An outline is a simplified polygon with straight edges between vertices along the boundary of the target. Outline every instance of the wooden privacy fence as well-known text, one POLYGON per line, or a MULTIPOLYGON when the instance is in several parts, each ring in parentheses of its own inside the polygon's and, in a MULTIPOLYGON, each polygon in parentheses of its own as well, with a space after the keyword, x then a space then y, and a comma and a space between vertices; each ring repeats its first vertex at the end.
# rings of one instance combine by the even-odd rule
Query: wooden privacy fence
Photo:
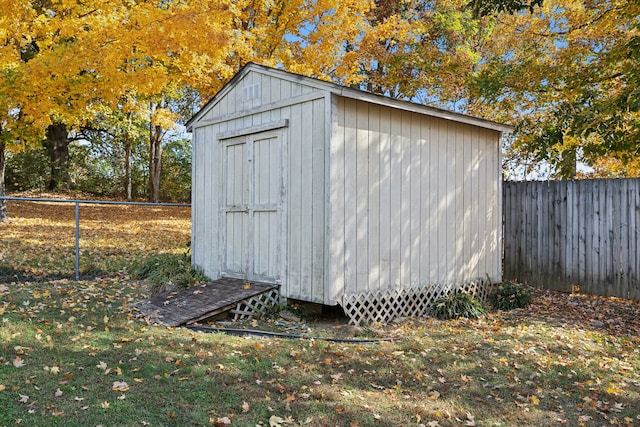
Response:
POLYGON ((533 182, 505 182, 503 186, 504 236, 504 279, 522 281, 535 285, 569 292, 577 285, 582 292, 634 299, 640 299, 640 179, 596 179, 591 180, 533 182))

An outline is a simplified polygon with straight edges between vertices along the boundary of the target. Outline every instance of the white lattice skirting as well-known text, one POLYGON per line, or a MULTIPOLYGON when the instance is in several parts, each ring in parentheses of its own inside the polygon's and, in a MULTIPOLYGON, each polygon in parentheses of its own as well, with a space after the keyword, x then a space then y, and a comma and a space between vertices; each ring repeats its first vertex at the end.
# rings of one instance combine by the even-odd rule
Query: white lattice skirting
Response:
POLYGON ((230 311, 233 315, 233 320, 249 320, 259 315, 268 307, 277 305, 280 301, 280 297, 278 289, 273 289, 269 291, 259 294, 255 296, 239 302, 236 307, 230 311))
POLYGON ((342 299, 342 308, 350 320, 350 324, 357 325, 371 323, 388 323, 398 317, 421 317, 428 313, 430 305, 440 297, 454 291, 465 292, 474 296, 484 303, 490 291, 490 284, 479 281, 458 285, 429 285, 404 289, 400 288, 371 292, 345 295, 342 299))

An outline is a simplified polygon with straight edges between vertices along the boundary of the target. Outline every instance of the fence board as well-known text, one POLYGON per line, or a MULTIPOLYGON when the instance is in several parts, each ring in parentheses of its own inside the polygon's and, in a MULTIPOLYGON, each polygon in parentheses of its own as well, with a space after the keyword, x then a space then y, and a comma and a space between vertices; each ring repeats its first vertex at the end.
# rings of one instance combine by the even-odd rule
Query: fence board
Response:
POLYGON ((629 298, 640 300, 640 286, 635 285, 640 282, 640 257, 636 255, 640 252, 640 181, 636 180, 632 181, 633 187, 633 196, 634 202, 631 206, 635 208, 629 213, 633 219, 634 226, 631 230, 631 236, 635 231, 635 237, 632 242, 631 251, 629 255, 629 260, 635 260, 635 263, 631 263, 630 267, 632 270, 630 276, 632 280, 629 283, 629 298))
POLYGON ((640 300, 640 179, 590 180, 542 182, 505 182, 503 186, 504 236, 504 279, 521 281, 557 290, 570 291, 575 284, 584 292, 640 300))
POLYGON ((578 235, 577 250, 578 254, 573 260, 574 265, 578 265, 578 273, 577 280, 573 279, 575 283, 583 283, 586 279, 586 268, 585 270, 587 255, 586 247, 587 225, 587 214, 580 214, 582 208, 583 212, 586 207, 586 201, 581 197, 583 186, 583 181, 579 181, 575 185, 570 187, 574 190, 575 198, 575 204, 573 205, 572 218, 577 218, 579 226, 577 230, 578 235))

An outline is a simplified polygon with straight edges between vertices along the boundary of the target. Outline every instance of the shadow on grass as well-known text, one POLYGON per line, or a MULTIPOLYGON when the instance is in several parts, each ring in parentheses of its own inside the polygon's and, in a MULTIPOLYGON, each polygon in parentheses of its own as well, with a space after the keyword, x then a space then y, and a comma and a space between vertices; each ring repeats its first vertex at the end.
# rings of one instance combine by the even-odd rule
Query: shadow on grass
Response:
MULTIPOLYGON (((45 274, 39 273, 27 268, 18 268, 0 263, 0 283, 23 283, 27 282, 34 283, 43 283, 65 279, 70 280, 76 280, 76 276, 74 272, 48 272, 45 274)), ((93 280, 111 274, 107 269, 103 269, 93 266, 81 267, 80 274, 80 280, 93 280)))
MULTIPOLYGON (((267 425, 272 416, 295 419, 297 423, 313 426, 405 426, 436 421, 442 426, 464 425, 471 415, 478 425, 596 425, 637 417, 640 408, 637 339, 601 338, 587 320, 574 330, 553 318, 547 323, 541 310, 530 309, 518 316, 506 315, 478 321, 423 321, 397 326, 407 328, 401 340, 370 345, 351 345, 308 340, 242 338, 148 325, 134 318, 125 303, 141 291, 133 282, 114 280, 75 282, 72 288, 66 283, 39 283, 31 289, 13 283, 0 290, 2 317, 8 320, 0 325, 0 384, 6 388, 0 392, 0 425, 14 425, 19 418, 23 425, 211 425, 216 418, 230 417, 233 426, 267 425), (127 384, 126 390, 113 390, 115 382, 127 384)), ((538 300, 545 307, 553 301, 538 300)))

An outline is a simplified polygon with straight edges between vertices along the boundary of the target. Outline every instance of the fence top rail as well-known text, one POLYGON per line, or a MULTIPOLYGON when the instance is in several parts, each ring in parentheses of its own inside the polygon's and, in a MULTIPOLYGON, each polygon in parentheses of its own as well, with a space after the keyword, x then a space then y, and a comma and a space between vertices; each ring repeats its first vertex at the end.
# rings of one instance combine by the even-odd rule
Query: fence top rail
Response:
POLYGON ((137 205, 163 207, 167 206, 174 207, 191 207, 191 204, 165 203, 141 202, 108 201, 77 199, 56 199, 44 198, 22 197, 18 197, 0 196, 0 200, 24 201, 37 202, 66 203, 86 204, 109 205, 137 205))

